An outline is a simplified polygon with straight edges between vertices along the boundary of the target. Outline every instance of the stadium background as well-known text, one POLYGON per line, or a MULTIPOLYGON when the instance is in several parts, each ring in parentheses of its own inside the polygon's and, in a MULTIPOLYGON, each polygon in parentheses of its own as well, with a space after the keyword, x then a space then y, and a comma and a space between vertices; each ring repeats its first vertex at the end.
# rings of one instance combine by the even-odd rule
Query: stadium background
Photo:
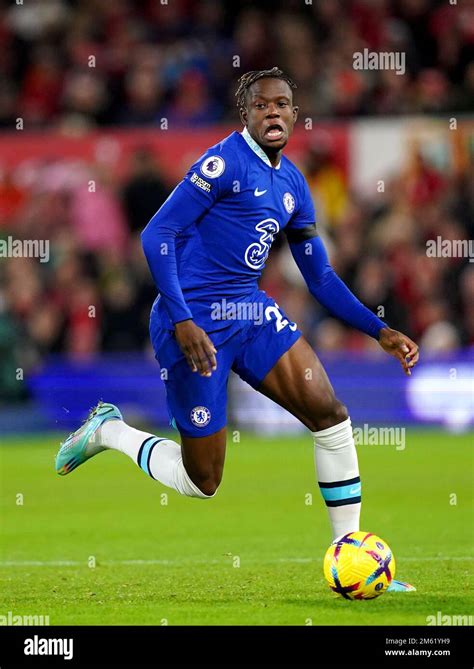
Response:
MULTIPOLYGON (((0 324, 0 399, 4 429, 69 427, 104 392, 149 420, 166 422, 162 390, 148 342, 148 314, 155 292, 140 246, 140 232, 196 157, 239 125, 234 96, 236 80, 244 70, 280 65, 297 81, 301 123, 287 150, 308 178, 317 210, 319 227, 337 272, 370 308, 420 343, 425 364, 431 352, 447 354, 445 372, 457 352, 474 344, 474 266, 465 258, 428 258, 426 240, 473 238, 473 124, 467 113, 474 108, 473 2, 447 3, 422 0, 323 2, 248 3, 188 2, 63 2, 49 0, 37 5, 1 5, 1 46, 0 125, 3 129, 0 168, 0 231, 3 237, 50 240, 50 262, 13 258, 1 261, 0 324), (354 70, 351 55, 364 49, 406 52, 406 73, 354 70), (138 378, 156 379, 145 389, 138 378)), ((390 422, 435 419, 464 427, 473 419, 469 380, 473 368, 462 364, 455 408, 443 392, 439 368, 421 370, 408 386, 373 341, 330 318, 309 296, 282 240, 277 240, 261 285, 289 312, 327 364, 337 390, 353 409, 356 420, 390 422), (382 375, 389 376, 395 390, 387 406, 379 392, 382 375), (358 392, 360 375, 373 368, 364 399, 358 392), (351 360, 354 382, 347 387, 346 356, 351 360), (425 391, 433 386, 433 375, 443 397, 425 391)), ((234 380, 230 399, 244 425, 295 423, 234 380)))
POLYGON ((472 503, 474 266, 467 257, 428 257, 426 243, 439 237, 452 241, 473 239, 474 3, 419 0, 335 0, 266 2, 51 0, 20 5, 0 0, 0 238, 50 240, 50 260, 0 258, 0 584, 3 614, 48 614, 51 624, 165 624, 426 625, 429 615, 467 615, 472 609, 472 503), (401 446, 381 442, 358 445, 364 489, 363 526, 386 539, 396 553, 398 578, 415 583, 419 591, 397 599, 388 595, 358 607, 331 598, 323 579, 321 561, 330 539, 326 513, 315 483, 310 436, 286 414, 233 378, 230 406, 232 422, 224 480, 216 500, 202 505, 169 491, 147 477, 119 453, 105 453, 64 479, 55 476, 53 463, 58 444, 100 398, 119 403, 128 422, 164 435, 167 421, 162 382, 148 342, 148 314, 155 292, 140 246, 140 231, 193 161, 206 148, 239 126, 233 97, 237 79, 245 71, 277 64, 298 82, 299 125, 287 151, 308 177, 318 213, 318 224, 336 270, 366 304, 420 343, 422 359, 410 378, 368 338, 331 319, 307 293, 282 241, 277 239, 262 284, 297 322, 322 358, 339 396, 348 406, 355 426, 406 427, 401 446), (364 49, 406 52, 407 72, 353 70, 353 53, 364 49))

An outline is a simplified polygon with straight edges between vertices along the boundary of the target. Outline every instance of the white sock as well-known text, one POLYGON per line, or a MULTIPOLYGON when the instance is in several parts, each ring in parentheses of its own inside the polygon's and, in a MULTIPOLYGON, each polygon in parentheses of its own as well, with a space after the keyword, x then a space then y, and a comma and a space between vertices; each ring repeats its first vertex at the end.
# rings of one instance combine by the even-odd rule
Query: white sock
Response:
POLYGON ((315 463, 320 490, 327 506, 333 533, 335 539, 349 532, 358 531, 361 506, 361 488, 356 448, 353 438, 350 417, 343 422, 322 431, 313 432, 314 444, 315 463))
POLYGON ((207 499, 215 495, 205 495, 193 482, 187 473, 182 460, 181 446, 172 440, 159 438, 149 433, 143 432, 127 425, 124 421, 116 419, 107 421, 103 424, 97 434, 97 440, 102 447, 120 451, 128 455, 146 473, 154 479, 184 495, 203 499, 207 499))

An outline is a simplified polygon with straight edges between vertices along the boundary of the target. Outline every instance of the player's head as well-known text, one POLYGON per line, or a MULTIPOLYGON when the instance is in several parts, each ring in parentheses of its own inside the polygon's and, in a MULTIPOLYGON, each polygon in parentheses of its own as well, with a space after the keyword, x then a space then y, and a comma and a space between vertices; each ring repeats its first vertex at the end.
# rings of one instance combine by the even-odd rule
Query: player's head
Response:
POLYGON ((236 92, 237 104, 242 122, 247 128, 251 136, 264 150, 279 151, 284 148, 292 131, 297 118, 298 107, 293 105, 293 90, 297 86, 280 68, 274 67, 272 69, 248 72, 240 77, 238 88, 236 92))

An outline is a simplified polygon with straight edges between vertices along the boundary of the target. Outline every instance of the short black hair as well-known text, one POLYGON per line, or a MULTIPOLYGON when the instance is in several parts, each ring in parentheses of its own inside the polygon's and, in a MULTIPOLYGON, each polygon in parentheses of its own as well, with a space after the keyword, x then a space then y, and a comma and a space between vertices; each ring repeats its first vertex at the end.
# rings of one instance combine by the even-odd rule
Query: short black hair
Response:
POLYGON ((251 71, 244 74, 239 78, 238 83, 239 84, 235 95, 237 99, 237 106, 239 110, 245 108, 246 104, 246 99, 245 101, 246 94, 250 86, 258 80, 264 78, 275 78, 283 80, 289 85, 291 89, 297 89, 296 85, 289 76, 277 67, 270 68, 272 69, 251 71))

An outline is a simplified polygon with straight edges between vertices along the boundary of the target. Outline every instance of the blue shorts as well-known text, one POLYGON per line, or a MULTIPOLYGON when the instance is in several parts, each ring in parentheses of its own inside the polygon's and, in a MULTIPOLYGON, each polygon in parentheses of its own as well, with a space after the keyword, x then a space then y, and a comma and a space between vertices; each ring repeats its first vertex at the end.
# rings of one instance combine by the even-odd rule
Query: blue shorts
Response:
POLYGON ((231 369, 256 390, 281 356, 299 339, 301 333, 272 299, 265 296, 261 320, 237 324, 208 334, 216 349, 217 368, 210 377, 203 377, 197 372, 192 372, 184 355, 178 345, 173 331, 151 326, 151 334, 156 358, 160 364, 162 377, 165 383, 167 400, 171 423, 183 436, 202 437, 215 433, 226 425, 227 393, 227 383, 231 369))

